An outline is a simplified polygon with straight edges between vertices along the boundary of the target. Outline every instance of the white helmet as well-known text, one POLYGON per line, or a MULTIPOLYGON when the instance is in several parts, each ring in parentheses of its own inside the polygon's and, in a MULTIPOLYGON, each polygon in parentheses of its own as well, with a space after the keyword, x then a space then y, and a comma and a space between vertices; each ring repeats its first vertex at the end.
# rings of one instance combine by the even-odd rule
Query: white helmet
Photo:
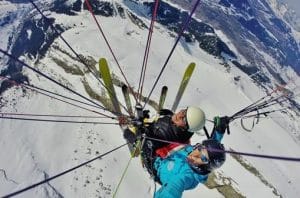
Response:
POLYGON ((191 132, 195 132, 201 130, 205 125, 205 123, 206 119, 205 114, 199 107, 191 106, 187 108, 186 117, 187 122, 188 126, 188 131, 191 132))

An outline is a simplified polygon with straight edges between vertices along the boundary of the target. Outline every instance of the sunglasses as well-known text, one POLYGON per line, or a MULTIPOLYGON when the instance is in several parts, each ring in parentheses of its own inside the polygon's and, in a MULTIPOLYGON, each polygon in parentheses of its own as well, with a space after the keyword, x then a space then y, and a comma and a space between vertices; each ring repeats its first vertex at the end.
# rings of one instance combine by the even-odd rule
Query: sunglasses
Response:
POLYGON ((184 114, 183 121, 185 126, 183 127, 182 128, 186 130, 190 129, 189 128, 187 118, 187 110, 186 108, 183 112, 184 114))
POLYGON ((202 162, 206 164, 210 163, 209 162, 209 160, 205 154, 203 154, 202 149, 203 148, 199 149, 198 149, 201 155, 201 157, 200 157, 202 162))
POLYGON ((201 161, 206 164, 208 164, 209 161, 208 160, 206 156, 201 153, 201 161))
POLYGON ((199 143, 195 145, 194 148, 195 149, 197 149, 198 150, 200 154, 200 158, 201 160, 204 164, 208 164, 209 163, 209 159, 208 158, 203 152, 203 150, 205 147, 199 143))

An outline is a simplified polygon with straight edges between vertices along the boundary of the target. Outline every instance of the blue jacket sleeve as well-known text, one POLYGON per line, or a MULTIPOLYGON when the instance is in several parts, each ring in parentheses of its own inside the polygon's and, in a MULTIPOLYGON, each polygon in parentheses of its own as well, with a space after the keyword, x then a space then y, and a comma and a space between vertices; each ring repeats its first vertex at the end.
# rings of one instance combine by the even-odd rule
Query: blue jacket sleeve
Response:
POLYGON ((222 142, 221 141, 223 138, 224 134, 217 131, 216 130, 213 134, 212 139, 214 139, 218 141, 218 142, 222 142))
POLYGON ((163 186, 156 192, 155 193, 154 197, 157 198, 181 198, 184 190, 184 179, 180 177, 176 177, 178 178, 175 178, 170 182, 163 184, 163 186))
POLYGON ((195 188, 199 183, 203 183, 207 180, 207 176, 195 175, 196 174, 189 171, 185 171, 181 172, 181 171, 176 175, 178 176, 170 178, 168 182, 164 183, 163 184, 161 188, 156 192, 154 197, 157 198, 181 198, 184 191, 187 190, 195 188))

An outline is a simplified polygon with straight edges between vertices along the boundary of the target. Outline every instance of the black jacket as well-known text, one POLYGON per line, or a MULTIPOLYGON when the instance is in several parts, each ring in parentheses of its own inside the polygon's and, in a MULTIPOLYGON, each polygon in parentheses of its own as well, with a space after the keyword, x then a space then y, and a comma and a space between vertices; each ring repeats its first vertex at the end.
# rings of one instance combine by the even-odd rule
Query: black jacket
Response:
MULTIPOLYGON (((151 124, 146 132, 146 134, 148 137, 169 141, 183 143, 187 143, 192 136, 194 134, 190 132, 181 128, 176 127, 171 118, 173 116, 171 115, 166 115, 162 117, 161 117, 155 122, 151 124)), ((159 148, 163 147, 169 144, 169 143, 162 142, 156 141, 152 141, 153 145, 154 145, 153 149, 154 151, 159 148)))

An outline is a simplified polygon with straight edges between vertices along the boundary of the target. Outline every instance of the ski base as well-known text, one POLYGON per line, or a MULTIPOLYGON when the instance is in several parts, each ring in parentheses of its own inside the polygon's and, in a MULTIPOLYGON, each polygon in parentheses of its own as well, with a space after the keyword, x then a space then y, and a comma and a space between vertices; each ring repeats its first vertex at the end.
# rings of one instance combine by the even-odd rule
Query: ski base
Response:
POLYGON ((182 97, 185 90, 192 75, 195 67, 195 63, 191 62, 193 63, 190 63, 186 69, 184 74, 183 77, 182 81, 181 81, 179 89, 178 89, 176 97, 171 110, 174 112, 175 112, 182 97))

